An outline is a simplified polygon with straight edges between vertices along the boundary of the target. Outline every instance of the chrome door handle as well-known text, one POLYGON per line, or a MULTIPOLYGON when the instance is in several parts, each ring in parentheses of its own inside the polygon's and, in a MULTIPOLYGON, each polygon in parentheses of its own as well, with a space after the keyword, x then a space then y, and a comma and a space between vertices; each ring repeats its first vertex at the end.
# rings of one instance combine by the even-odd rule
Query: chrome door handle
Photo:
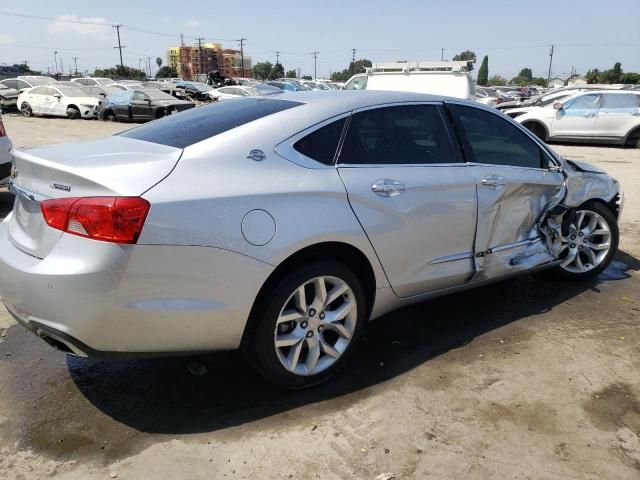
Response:
POLYGON ((586 118, 591 118, 595 116, 595 114, 590 113, 582 115, 586 118))
POLYGON ((372 184, 371 188, 374 193, 380 196, 387 197, 391 197, 399 195, 406 191, 406 185, 402 182, 394 180, 388 179, 379 179, 372 184))
POLYGON ((497 188, 497 187, 506 185, 506 181, 503 177, 495 176, 491 175, 486 177, 481 180, 482 185, 485 186, 492 188, 497 188))

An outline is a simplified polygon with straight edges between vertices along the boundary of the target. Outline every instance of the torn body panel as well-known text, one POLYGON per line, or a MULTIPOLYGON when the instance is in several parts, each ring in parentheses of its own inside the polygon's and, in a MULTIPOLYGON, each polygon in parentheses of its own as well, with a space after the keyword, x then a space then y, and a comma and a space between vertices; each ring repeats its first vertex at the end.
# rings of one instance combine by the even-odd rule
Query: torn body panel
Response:
POLYGON ((556 257, 550 254, 541 236, 540 225, 548 212, 552 210, 564 198, 566 189, 564 176, 559 172, 537 169, 525 169, 506 166, 475 165, 471 167, 478 181, 478 222, 475 241, 475 273, 470 282, 477 282, 509 274, 515 271, 524 270, 554 261, 556 257))

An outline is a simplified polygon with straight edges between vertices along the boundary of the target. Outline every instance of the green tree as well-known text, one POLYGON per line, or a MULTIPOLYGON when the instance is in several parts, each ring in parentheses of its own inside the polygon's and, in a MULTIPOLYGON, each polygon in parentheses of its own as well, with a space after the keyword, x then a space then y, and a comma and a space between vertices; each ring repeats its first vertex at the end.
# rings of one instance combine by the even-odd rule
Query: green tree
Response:
POLYGON ((499 75, 495 75, 491 77, 488 80, 489 85, 499 86, 503 86, 506 85, 507 81, 505 78, 499 75))
POLYGON ((276 63, 273 67, 269 75, 269 80, 274 80, 279 78, 283 78, 285 75, 284 67, 280 63, 276 63))
POLYGON ((539 77, 535 77, 533 78, 532 78, 530 83, 537 86, 546 87, 547 85, 547 81, 545 78, 539 77))
POLYGON ((366 69, 372 66, 372 62, 367 59, 359 59, 354 62, 350 62, 349 67, 345 69, 340 72, 333 72, 331 76, 331 80, 339 82, 345 82, 351 78, 354 75, 358 73, 364 73, 366 69))
POLYGON ((520 76, 520 75, 513 78, 509 81, 509 85, 510 84, 518 86, 524 86, 530 83, 530 80, 523 76, 520 76))
POLYGON ((164 67, 160 67, 156 74, 156 78, 175 78, 179 76, 178 73, 174 67, 170 66, 162 66, 164 67))
POLYGON ((268 80, 270 76, 273 66, 269 61, 264 62, 259 62, 253 66, 253 76, 258 80, 268 80))
POLYGON ((478 72, 477 83, 480 85, 487 85, 488 83, 488 57, 489 56, 485 55, 482 61, 480 68, 478 72))
POLYGON ((639 84, 640 82, 640 73, 626 72, 621 75, 621 80, 620 78, 621 83, 628 84, 639 84))
POLYGON ((588 70, 585 76, 588 84, 595 84, 599 83, 600 79, 600 74, 599 70, 597 68, 588 70))
POLYGON ((612 83, 620 83, 622 74, 621 62, 616 62, 612 70, 612 83))
POLYGON ((156 60, 155 60, 158 67, 159 70, 162 66, 163 61, 161 57, 157 57, 156 60))
POLYGON ((524 68, 519 72, 518 77, 523 77, 530 81, 531 81, 533 77, 531 68, 524 68))
POLYGON ((297 78, 297 74, 296 70, 289 70, 288 72, 287 70, 285 77, 288 78, 297 78))
POLYGON ((93 75, 97 77, 106 77, 114 79, 124 79, 145 80, 147 77, 147 73, 141 70, 125 66, 118 65, 112 68, 102 69, 96 69, 93 75))
POLYGON ((311 76, 310 75, 306 75, 301 77, 303 78, 301 79, 306 80, 313 80, 311 76))
POLYGON ((473 64, 476 60, 476 55, 474 51, 466 50, 454 56, 452 60, 455 61, 467 61, 467 67, 468 71, 473 71, 473 64))

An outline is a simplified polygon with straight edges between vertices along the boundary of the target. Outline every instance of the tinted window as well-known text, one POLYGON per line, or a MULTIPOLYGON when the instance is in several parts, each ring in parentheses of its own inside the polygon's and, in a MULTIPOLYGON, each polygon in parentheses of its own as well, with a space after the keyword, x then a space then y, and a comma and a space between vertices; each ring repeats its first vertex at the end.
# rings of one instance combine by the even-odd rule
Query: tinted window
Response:
POLYGON ((604 96, 603 103, 601 109, 604 110, 614 110, 637 109, 640 105, 640 95, 628 94, 605 94, 604 96))
POLYGON ((4 80, 2 83, 9 88, 16 89, 17 89, 17 81, 15 80, 4 80))
POLYGON ((222 102, 189 110, 154 121, 145 125, 123 132, 121 136, 180 148, 184 148, 188 146, 258 119, 300 105, 299 102, 265 99, 246 98, 232 102, 222 102))
POLYGON ((365 90, 368 82, 368 78, 367 76, 363 76, 361 77, 357 77, 345 85, 344 89, 347 90, 365 90))
POLYGON ((49 90, 45 87, 38 87, 31 89, 29 93, 32 94, 42 95, 46 95, 48 94, 47 90, 49 90))
POLYGON ((414 105, 373 109, 353 114, 340 157, 340 163, 347 164, 419 164, 448 163, 456 161, 449 138, 438 107, 434 105, 414 105))
POLYGON ((332 166, 334 158, 346 119, 341 119, 316 130, 310 134, 296 142, 294 145, 295 150, 321 163, 332 166))
POLYGON ((507 120, 495 114, 476 108, 457 105, 450 105, 451 109, 456 115, 466 135, 465 151, 468 161, 477 163, 534 168, 545 168, 542 151, 536 143, 523 132, 507 120))
POLYGON ((18 86, 14 87, 19 90, 28 88, 32 88, 32 85, 24 81, 20 80, 16 80, 16 85, 18 86))

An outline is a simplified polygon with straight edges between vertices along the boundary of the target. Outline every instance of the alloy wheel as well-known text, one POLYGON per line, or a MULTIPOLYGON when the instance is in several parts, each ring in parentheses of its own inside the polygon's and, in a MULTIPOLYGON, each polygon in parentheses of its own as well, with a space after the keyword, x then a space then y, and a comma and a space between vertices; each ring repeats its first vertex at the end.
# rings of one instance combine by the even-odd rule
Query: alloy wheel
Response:
POLYGON ((607 221, 602 215, 590 210, 578 210, 570 226, 568 234, 561 238, 563 245, 559 255, 562 260, 560 266, 566 271, 572 273, 584 273, 598 267, 607 256, 611 248, 611 229, 607 221))
POLYGON ((317 374, 332 366, 346 351, 354 334, 358 318, 356 298, 352 289, 345 281, 333 276, 318 276, 307 281, 295 289, 283 306, 277 319, 274 334, 274 345, 278 359, 284 368, 295 375, 306 376, 317 374))

